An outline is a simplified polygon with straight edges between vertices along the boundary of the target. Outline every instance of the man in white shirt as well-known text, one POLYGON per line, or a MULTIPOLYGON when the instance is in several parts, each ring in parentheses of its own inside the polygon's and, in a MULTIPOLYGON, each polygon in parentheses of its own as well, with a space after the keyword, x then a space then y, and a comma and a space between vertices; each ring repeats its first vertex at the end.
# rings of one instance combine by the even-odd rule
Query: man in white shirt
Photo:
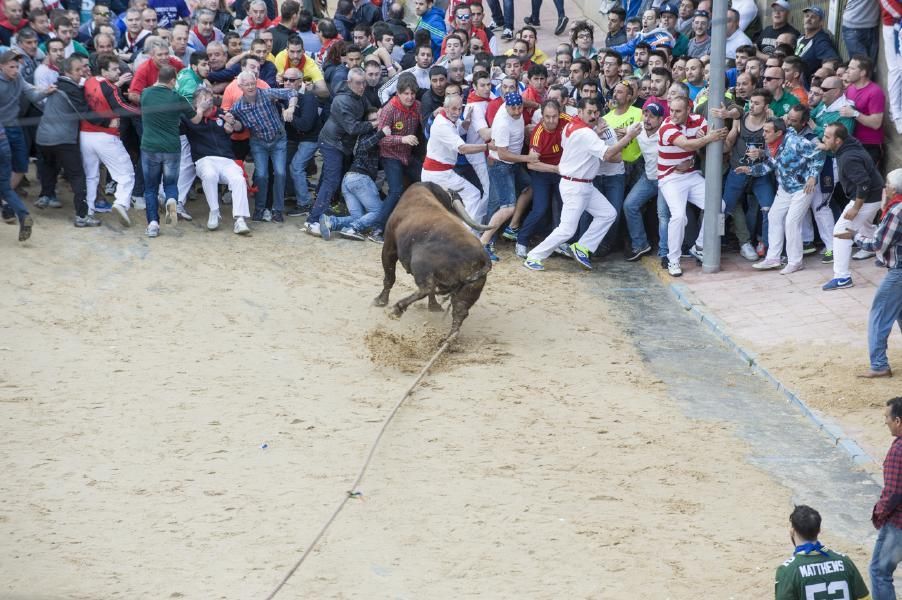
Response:
MULTIPOLYGON (((631 242, 631 252, 627 260, 635 261, 652 250, 646 234, 642 213, 643 207, 653 198, 659 196, 657 167, 658 145, 658 130, 664 119, 664 107, 656 102, 649 102, 643 109, 643 127, 636 138, 644 160, 645 168, 625 199, 623 208, 627 227, 631 242)), ((666 223, 659 244, 662 252, 661 256, 666 256, 666 223)))
POLYGON ((584 98, 579 101, 577 116, 565 127, 562 138, 563 153, 559 165, 561 180, 559 188, 563 204, 561 214, 560 223, 545 240, 529 252, 524 264, 529 270, 544 271, 543 260, 576 232, 582 212, 588 212, 593 218, 588 228, 577 243, 570 245, 573 257, 584 268, 591 269, 590 254, 596 249, 615 220, 617 211, 594 186, 593 181, 598 172, 601 161, 620 161, 620 152, 638 135, 642 125, 638 122, 629 127, 624 137, 612 146, 607 146, 598 136, 594 129, 599 117, 598 102, 593 98, 584 98))
MULTIPOLYGON (((491 92, 491 80, 488 74, 484 72, 479 72, 467 99, 467 107, 464 119, 470 122, 465 137, 467 144, 478 144, 488 142, 491 138, 492 133, 486 119, 486 114, 491 92)), ((466 155, 468 161, 475 171, 483 189, 479 202, 473 206, 464 205, 467 211, 477 223, 483 223, 486 215, 491 187, 485 153, 473 153, 466 155)))
MULTIPOLYGON (((435 183, 450 191, 454 191, 459 194, 466 207, 476 205, 482 197, 476 187, 453 170, 459 154, 483 153, 495 147, 490 143, 468 144, 461 137, 457 124, 462 108, 462 99, 459 95, 445 96, 443 107, 436 116, 432 125, 427 146, 421 181, 435 183)), ((464 131, 471 124, 464 122, 464 131)))
POLYGON ((525 127, 523 116, 523 98, 518 92, 510 92, 504 95, 504 108, 499 110, 491 128, 491 135, 495 149, 490 152, 489 175, 492 181, 490 203, 490 215, 495 208, 488 225, 489 229, 481 234, 481 240, 491 260, 497 262, 498 258, 491 242, 498 228, 512 216, 520 196, 524 196, 530 184, 530 180, 524 169, 523 164, 537 162, 539 155, 533 152, 524 155, 520 153, 524 145, 525 127))
POLYGON ((727 35, 726 44, 726 57, 732 59, 736 59, 736 49, 742 46, 753 45, 752 40, 745 34, 740 26, 740 14, 736 9, 728 9, 726 31, 727 35))

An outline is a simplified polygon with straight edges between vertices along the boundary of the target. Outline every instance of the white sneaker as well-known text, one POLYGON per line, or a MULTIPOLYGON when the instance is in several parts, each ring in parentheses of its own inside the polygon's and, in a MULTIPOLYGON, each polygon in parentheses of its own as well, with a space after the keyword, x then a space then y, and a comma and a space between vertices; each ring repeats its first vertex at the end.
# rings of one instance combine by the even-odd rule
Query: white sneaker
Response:
POLYGON ((221 221, 220 211, 218 210, 211 210, 209 214, 207 225, 208 230, 212 231, 218 229, 221 221))
POLYGON ((320 226, 318 222, 314 223, 305 222, 302 228, 307 234, 317 237, 321 237, 320 226))
POLYGON ((753 268, 757 270, 768 270, 780 268, 782 266, 782 262, 779 260, 773 259, 766 259, 766 258, 752 265, 753 268))
POLYGON ((165 223, 170 224, 177 225, 178 221, 178 214, 177 201, 171 198, 166 200, 165 207, 165 214, 166 212, 165 223))
POLYGON ((272 220, 272 211, 269 209, 264 209, 263 215, 262 217, 263 221, 267 222, 271 222, 272 220))
POLYGON ((668 265, 668 272, 671 276, 676 277, 680 277, 683 273, 680 264, 671 262, 668 265))
POLYGON ((132 200, 133 205, 136 210, 146 210, 146 206, 145 201, 143 196, 132 196, 131 200, 132 200))
POLYGON ((235 221, 233 232, 236 234, 242 235, 250 233, 250 229, 246 223, 244 217, 237 217, 235 221))
POLYGON ((790 263, 785 266, 780 272, 781 275, 787 275, 804 269, 804 264, 801 262, 794 264, 790 263))
POLYGON ((158 236, 160 232, 160 224, 156 221, 151 221, 148 225, 145 231, 147 236, 152 238, 158 236))
POLYGON ((528 252, 526 245, 517 243, 515 247, 515 253, 517 257, 526 259, 528 252))
POLYGON ((874 252, 863 250, 858 250, 855 254, 851 255, 853 260, 865 260, 873 257, 877 254, 874 252))
POLYGON ((114 204, 112 208, 113 213, 124 227, 131 227, 131 222, 128 213, 128 208, 119 204, 114 204))
POLYGON ((193 217, 188 213, 184 204, 185 203, 177 203, 177 213, 179 217, 186 221, 192 221, 193 217))
POLYGON ((757 261, 759 258, 757 253, 754 247, 748 242, 742 244, 740 249, 740 253, 742 257, 749 261, 757 261))

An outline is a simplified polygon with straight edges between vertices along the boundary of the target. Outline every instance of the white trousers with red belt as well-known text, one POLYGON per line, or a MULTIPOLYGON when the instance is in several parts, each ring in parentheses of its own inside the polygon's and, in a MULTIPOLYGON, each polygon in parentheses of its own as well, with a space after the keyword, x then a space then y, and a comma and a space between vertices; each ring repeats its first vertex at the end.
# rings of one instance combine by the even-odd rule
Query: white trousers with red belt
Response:
POLYGON ((478 189, 457 173, 452 169, 440 171, 427 170, 423 169, 421 177, 421 181, 434 183, 444 188, 449 191, 454 191, 459 194, 469 215, 475 220, 479 222, 475 215, 471 211, 479 207, 481 199, 481 195, 478 189))
POLYGON ((561 244, 569 240, 577 230, 583 212, 588 212, 593 218, 588 228, 578 241, 579 245, 594 253, 616 218, 617 212, 607 199, 594 186, 591 182, 579 182, 562 178, 559 187, 562 203, 560 223, 546 239, 527 253, 530 259, 544 260, 561 244))
POLYGON ((99 181, 100 167, 101 163, 106 166, 110 176, 116 183, 115 203, 128 210, 131 206, 130 202, 135 180, 134 168, 127 152, 120 138, 109 133, 81 131, 79 137, 83 167, 85 173, 87 189, 87 201, 90 212, 94 211, 99 181))

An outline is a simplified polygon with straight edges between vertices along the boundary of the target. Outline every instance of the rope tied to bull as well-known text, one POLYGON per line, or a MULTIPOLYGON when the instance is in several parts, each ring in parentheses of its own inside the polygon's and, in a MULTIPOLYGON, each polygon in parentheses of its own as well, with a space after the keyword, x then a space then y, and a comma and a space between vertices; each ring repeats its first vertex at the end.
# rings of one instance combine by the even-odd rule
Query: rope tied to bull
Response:
POLYGON ((377 436, 371 445, 367 456, 350 490, 346 492, 332 514, 300 557, 272 592, 265 599, 272 600, 302 565, 343 509, 349 500, 353 498, 362 498, 362 493, 358 489, 367 471, 384 434, 392 421, 404 403, 412 394, 417 385, 421 382, 429 370, 450 346, 457 337, 459 332, 455 331, 448 336, 421 370, 391 411, 384 420, 377 436))

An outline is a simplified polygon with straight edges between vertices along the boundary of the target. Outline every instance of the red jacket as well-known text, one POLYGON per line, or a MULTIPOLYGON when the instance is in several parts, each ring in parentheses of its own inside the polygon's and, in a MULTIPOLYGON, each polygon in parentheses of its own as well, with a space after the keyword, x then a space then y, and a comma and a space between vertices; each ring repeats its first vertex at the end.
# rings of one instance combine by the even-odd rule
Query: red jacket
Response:
MULTIPOLYGON (((122 99, 117 88, 104 78, 97 76, 88 79, 84 86, 85 98, 91 110, 110 119, 129 117, 136 117, 140 115, 140 110, 122 99)), ((102 132, 119 137, 119 128, 103 127, 81 120, 81 131, 90 132, 102 132)))

